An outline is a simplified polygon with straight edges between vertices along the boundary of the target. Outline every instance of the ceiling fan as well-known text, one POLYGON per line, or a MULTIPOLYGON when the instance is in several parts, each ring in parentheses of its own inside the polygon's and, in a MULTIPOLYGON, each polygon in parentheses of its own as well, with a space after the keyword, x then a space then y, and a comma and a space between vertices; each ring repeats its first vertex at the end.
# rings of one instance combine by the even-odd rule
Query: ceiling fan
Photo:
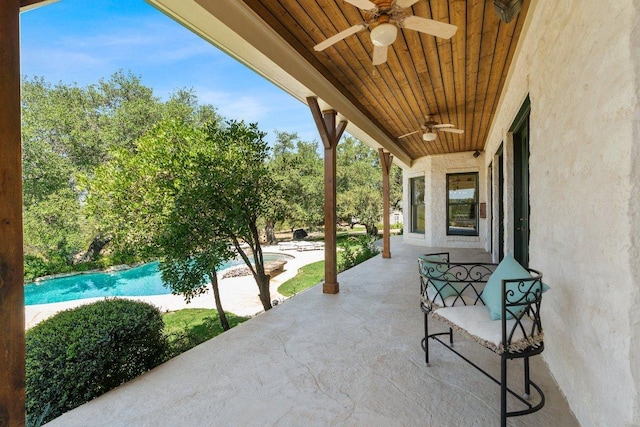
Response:
POLYGON ((398 27, 413 30, 445 39, 451 38, 457 32, 457 27, 450 24, 412 15, 406 10, 419 0, 343 0, 364 11, 368 19, 367 21, 353 26, 334 35, 313 47, 315 51, 321 51, 346 38, 368 27, 372 28, 370 36, 374 46, 373 55, 373 65, 378 65, 387 61, 387 47, 396 40, 398 27))
POLYGON ((458 129, 452 124, 441 124, 435 121, 432 114, 426 116, 426 122, 421 125, 421 129, 400 136, 397 138, 403 138, 423 131, 423 140, 430 142, 435 141, 437 136, 435 133, 439 131, 460 134, 464 133, 464 130, 458 129))

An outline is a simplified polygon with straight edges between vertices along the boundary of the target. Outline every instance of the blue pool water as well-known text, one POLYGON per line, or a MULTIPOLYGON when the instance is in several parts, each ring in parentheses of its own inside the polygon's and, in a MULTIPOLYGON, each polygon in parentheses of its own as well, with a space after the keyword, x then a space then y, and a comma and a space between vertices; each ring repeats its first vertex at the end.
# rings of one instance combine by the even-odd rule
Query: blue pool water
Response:
MULTIPOLYGON (((25 285, 25 305, 43 304, 97 297, 136 296, 163 295, 171 293, 168 287, 163 284, 158 267, 158 261, 130 269, 121 271, 107 273, 103 272, 76 275, 62 278, 49 279, 25 285)), ((268 254, 264 253, 265 261, 274 260, 280 258, 282 254, 268 254)), ((221 270, 235 265, 243 264, 243 261, 231 261, 221 268, 221 270)))

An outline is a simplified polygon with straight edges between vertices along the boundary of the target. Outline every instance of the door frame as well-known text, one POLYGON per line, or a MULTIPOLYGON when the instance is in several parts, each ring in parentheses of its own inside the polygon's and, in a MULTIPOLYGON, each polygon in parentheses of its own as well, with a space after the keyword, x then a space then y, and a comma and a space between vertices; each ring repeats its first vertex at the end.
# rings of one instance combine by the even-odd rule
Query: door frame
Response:
POLYGON ((530 224, 530 194, 529 190, 530 180, 529 168, 530 146, 530 132, 529 120, 531 107, 528 95, 516 116, 516 117, 509 130, 512 134, 513 154, 513 183, 514 219, 513 224, 514 246, 514 258, 524 266, 528 268, 529 258, 530 224))
POLYGON ((500 261, 504 258, 505 246, 505 229, 504 225, 505 221, 505 208, 504 203, 505 177, 504 164, 505 166, 504 151, 504 143, 501 143, 496 153, 497 173, 497 212, 498 210, 497 218, 498 222, 497 227, 498 243, 497 241, 498 253, 498 261, 500 261))

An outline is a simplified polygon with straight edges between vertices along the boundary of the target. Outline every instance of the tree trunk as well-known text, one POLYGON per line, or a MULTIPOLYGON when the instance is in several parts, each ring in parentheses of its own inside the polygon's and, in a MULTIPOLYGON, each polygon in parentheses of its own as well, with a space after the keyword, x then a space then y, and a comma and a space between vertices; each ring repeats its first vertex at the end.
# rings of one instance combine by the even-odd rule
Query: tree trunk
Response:
POLYGON ((263 272, 258 274, 256 278, 259 290, 259 297, 263 306, 266 311, 272 308, 272 304, 270 294, 270 276, 263 273, 265 272, 263 267, 263 272))
POLYGON ((225 331, 229 330, 230 328, 226 315, 222 306, 220 297, 219 290, 217 275, 215 272, 209 274, 209 278, 210 278, 214 294, 215 303, 219 318, 222 329, 225 331))
POLYGON ((104 237, 101 235, 96 235, 92 241, 88 249, 76 263, 80 263, 85 262, 94 261, 99 254, 102 250, 112 239, 111 237, 104 237))
POLYGON ((366 229, 366 233, 371 236, 377 236, 378 232, 378 230, 376 226, 372 224, 364 224, 366 229))
POLYGON ((259 297, 265 311, 266 311, 272 308, 270 297, 270 290, 269 288, 270 276, 264 274, 264 260, 262 254, 262 250, 258 238, 258 230, 255 222, 250 226, 251 234, 251 238, 247 237, 245 240, 250 246, 253 253, 254 262, 252 263, 236 237, 233 242, 237 252, 242 258, 254 277, 259 290, 259 297))
POLYGON ((273 245, 277 244, 277 241, 275 237, 274 222, 272 221, 267 221, 267 224, 265 228, 266 240, 267 244, 269 245, 273 245))
POLYGON ((251 248, 253 249, 253 253, 255 269, 255 279, 259 289, 259 297, 265 311, 266 311, 272 308, 269 285, 270 283, 270 276, 265 274, 264 265, 264 260, 261 247, 258 238, 258 230, 255 221, 249 226, 255 246, 251 248))

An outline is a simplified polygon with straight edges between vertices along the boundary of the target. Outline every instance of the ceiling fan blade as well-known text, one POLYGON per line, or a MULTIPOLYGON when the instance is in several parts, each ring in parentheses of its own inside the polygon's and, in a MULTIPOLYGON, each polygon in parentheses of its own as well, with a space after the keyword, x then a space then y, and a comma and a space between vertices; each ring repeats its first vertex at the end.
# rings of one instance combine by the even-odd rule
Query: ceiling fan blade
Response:
POLYGON ((417 31, 445 39, 451 38, 457 32, 457 27, 454 25, 421 17, 411 15, 398 22, 398 25, 405 28, 417 31))
POLYGON ((373 56, 373 65, 379 65, 387 61, 387 46, 382 46, 374 45, 373 56))
POLYGON ((423 131, 419 130, 416 130, 418 131, 415 131, 399 136, 398 139, 401 138, 402 138, 418 133, 423 131))
POLYGON ((346 38, 351 35, 355 34, 365 28, 366 28, 366 24, 358 24, 340 32, 330 37, 324 41, 314 46, 314 50, 321 51, 346 38))
POLYGON ((411 7, 413 4, 418 3, 416 2, 420 0, 397 0, 395 5, 401 8, 406 8, 411 7))
POLYGON ((431 127, 436 129, 449 128, 454 128, 455 126, 451 124, 435 124, 437 125, 432 125, 431 127))
POLYGON ((343 0, 345 1, 360 9, 367 10, 372 10, 377 8, 376 4, 368 0, 343 0))
POLYGON ((450 133, 463 134, 464 132, 464 130, 453 128, 441 128, 437 131, 450 132, 450 133))

